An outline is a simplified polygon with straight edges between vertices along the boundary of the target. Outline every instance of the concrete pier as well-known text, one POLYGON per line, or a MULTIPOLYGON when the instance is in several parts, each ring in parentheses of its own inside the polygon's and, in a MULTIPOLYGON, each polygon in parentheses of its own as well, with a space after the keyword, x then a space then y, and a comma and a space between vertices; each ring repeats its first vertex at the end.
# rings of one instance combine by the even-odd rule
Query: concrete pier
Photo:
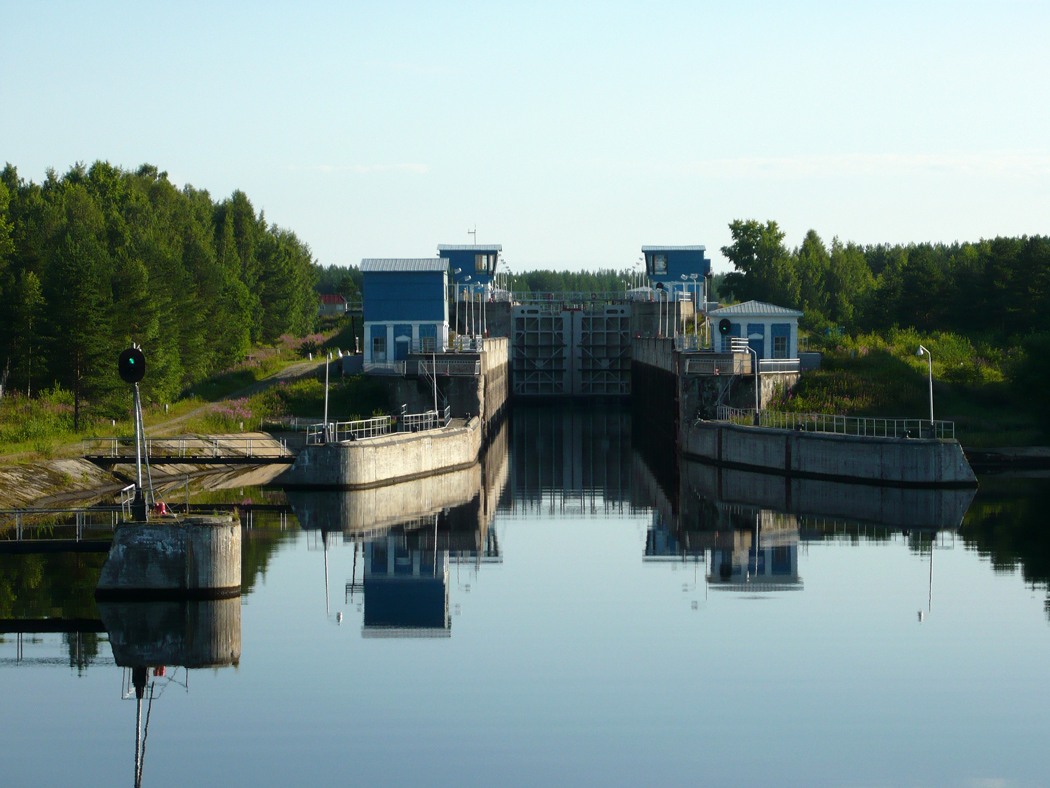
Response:
POLYGON ((360 440, 307 446, 299 455, 295 464, 276 481, 284 487, 354 489, 361 489, 406 481, 469 467, 478 461, 482 445, 482 420, 474 415, 469 421, 441 429, 412 433, 397 433, 360 440))
POLYGON ((217 598, 240 595, 241 585, 241 532, 239 519, 229 515, 190 518, 182 521, 166 520, 117 526, 108 559, 102 569, 96 592, 98 599, 156 599, 217 598))
POLYGON ((977 481, 958 442, 951 440, 882 438, 807 432, 739 425, 722 422, 698 421, 681 429, 680 453, 687 458, 716 463, 731 468, 764 470, 796 477, 837 481, 864 481, 876 484, 939 487, 977 487, 977 481))

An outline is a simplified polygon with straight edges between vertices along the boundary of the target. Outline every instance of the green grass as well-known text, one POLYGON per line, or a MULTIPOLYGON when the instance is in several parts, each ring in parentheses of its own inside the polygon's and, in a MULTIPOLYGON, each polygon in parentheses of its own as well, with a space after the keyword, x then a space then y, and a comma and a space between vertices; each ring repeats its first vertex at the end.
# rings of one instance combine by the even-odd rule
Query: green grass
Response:
POLYGON ((939 333, 927 336, 911 331, 890 330, 885 336, 871 335, 839 338, 823 348, 822 370, 804 374, 795 390, 773 407, 790 411, 895 418, 929 418, 929 356, 916 356, 919 344, 930 350, 933 360, 935 418, 956 422, 956 436, 964 445, 978 447, 1035 445, 1048 438, 1007 380, 1014 353, 976 344, 956 335, 939 333))
MULTIPOLYGON (((272 415, 320 415, 323 408, 323 389, 318 395, 315 382, 305 381, 306 389, 292 388, 274 400, 265 393, 240 400, 225 402, 225 398, 291 365, 329 348, 351 348, 353 343, 350 319, 345 318, 326 322, 322 332, 304 337, 282 336, 275 345, 255 347, 243 361, 190 387, 165 412, 163 404, 143 403, 143 414, 146 427, 180 416, 210 402, 215 404, 210 412, 187 425, 188 430, 207 432, 238 432, 243 421, 245 430, 258 429, 262 419, 272 415)), ((16 392, 6 392, 0 403, 0 455, 18 454, 47 459, 58 456, 76 456, 84 438, 131 435, 134 431, 130 395, 106 404, 105 411, 127 414, 114 420, 98 414, 101 409, 88 402, 81 402, 80 431, 73 430, 73 401, 71 393, 58 389, 39 393, 30 400, 16 392)), ((334 407, 355 413, 359 411, 370 415, 377 408, 385 409, 386 405, 356 383, 333 392, 334 407)))
MULTIPOLYGON (((214 403, 204 414, 187 423, 187 431, 205 433, 226 433, 244 431, 259 430, 264 421, 289 416, 322 419, 324 411, 324 383, 317 379, 309 378, 290 382, 283 382, 265 391, 248 397, 214 403)), ((336 421, 348 421, 387 413, 389 409, 385 387, 363 376, 353 376, 345 379, 331 382, 329 388, 329 419, 336 421)))

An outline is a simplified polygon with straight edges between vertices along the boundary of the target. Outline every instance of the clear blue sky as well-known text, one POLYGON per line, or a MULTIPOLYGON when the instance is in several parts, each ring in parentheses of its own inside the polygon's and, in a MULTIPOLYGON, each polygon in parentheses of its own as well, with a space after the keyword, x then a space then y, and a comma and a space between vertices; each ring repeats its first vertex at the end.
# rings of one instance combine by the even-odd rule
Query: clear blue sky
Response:
POLYGON ((1050 2, 1003 0, 925 2, 453 3, 344 2, 64 3, 0 0, 1 158, 17 166, 22 177, 40 182, 48 169, 101 159, 132 170, 145 161, 219 198, 242 188, 270 221, 296 231, 323 264, 357 264, 362 257, 431 256, 439 243, 468 243, 475 224, 478 242, 500 242, 512 268, 628 266, 639 258, 641 244, 706 244, 718 270, 728 268, 717 249, 729 242, 728 223, 735 218, 775 219, 795 246, 809 229, 860 243, 971 240, 998 235, 1050 234, 1050 2))

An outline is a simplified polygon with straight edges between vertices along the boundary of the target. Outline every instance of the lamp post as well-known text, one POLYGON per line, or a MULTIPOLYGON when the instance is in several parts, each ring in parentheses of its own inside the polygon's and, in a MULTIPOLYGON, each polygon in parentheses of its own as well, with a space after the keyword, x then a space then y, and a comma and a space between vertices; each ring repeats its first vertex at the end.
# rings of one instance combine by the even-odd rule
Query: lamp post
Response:
POLYGON ((934 413, 932 378, 932 355, 929 350, 920 344, 916 355, 921 357, 926 354, 928 362, 929 397, 931 433, 933 433, 934 413))
POLYGON ((332 355, 329 351, 326 355, 325 372, 325 387, 324 410, 324 441, 327 443, 329 439, 328 411, 329 379, 329 372, 332 355))
POLYGON ((459 301, 458 294, 458 285, 455 280, 455 276, 461 273, 461 269, 456 267, 453 271, 453 288, 455 304, 455 331, 457 338, 460 332, 458 322, 458 315, 459 309, 458 305, 459 301))
MULTIPOLYGON (((467 325, 467 333, 471 334, 473 308, 472 293, 472 286, 468 284, 467 286, 468 290, 471 294, 471 303, 469 307, 466 307, 467 311, 465 315, 465 321, 467 325)), ((463 278, 464 283, 470 283, 473 276, 469 275, 463 278)))
POLYGON ((689 276, 692 281, 693 289, 694 324, 694 336, 698 336, 698 314, 697 309, 699 292, 697 283, 698 275, 696 272, 689 275, 689 276))
POLYGON ((760 420, 759 416, 760 406, 760 387, 759 362, 756 350, 750 346, 750 344, 743 345, 747 351, 753 355, 754 359, 755 395, 755 425, 758 426, 760 420))

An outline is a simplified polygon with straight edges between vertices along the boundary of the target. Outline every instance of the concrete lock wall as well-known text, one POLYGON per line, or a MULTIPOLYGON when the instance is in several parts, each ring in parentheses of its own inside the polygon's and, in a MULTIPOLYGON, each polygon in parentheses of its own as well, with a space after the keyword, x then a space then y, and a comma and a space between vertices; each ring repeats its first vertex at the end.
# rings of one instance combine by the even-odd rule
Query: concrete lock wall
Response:
POLYGON ((465 426, 414 433, 399 433, 357 441, 308 446, 299 455, 294 466, 278 480, 285 487, 330 487, 348 489, 364 488, 402 481, 473 465, 477 461, 482 441, 481 419, 474 415, 465 426))
POLYGON ((779 472, 833 479, 861 479, 889 484, 976 485, 976 480, 958 442, 926 439, 890 439, 815 433, 804 433, 710 422, 698 422, 682 431, 682 452, 688 457, 711 460, 732 466, 770 469, 779 472))
POLYGON ((229 516, 213 516, 184 520, 126 524, 116 529, 108 558, 102 570, 97 588, 101 596, 116 596, 137 594, 171 596, 216 596, 241 593, 241 532, 239 519, 229 516))
POLYGON ((487 425, 502 415, 505 409, 510 390, 510 377, 509 354, 510 340, 504 336, 499 338, 485 340, 485 350, 482 355, 483 399, 478 413, 483 415, 487 425))

